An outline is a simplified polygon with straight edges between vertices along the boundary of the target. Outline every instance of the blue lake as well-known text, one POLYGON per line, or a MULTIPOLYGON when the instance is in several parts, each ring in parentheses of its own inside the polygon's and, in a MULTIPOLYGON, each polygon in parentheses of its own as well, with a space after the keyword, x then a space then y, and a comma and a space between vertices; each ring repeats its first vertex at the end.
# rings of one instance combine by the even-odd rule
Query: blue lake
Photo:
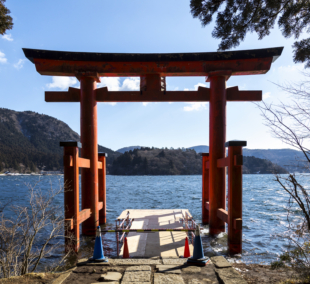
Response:
MULTIPOLYGON (((261 262, 268 263, 275 260, 285 248, 287 244, 286 240, 276 237, 287 229, 287 213, 285 209, 288 201, 288 196, 275 180, 273 175, 243 175, 243 252, 241 260, 245 262, 261 262)), ((201 220, 201 176, 107 176, 107 227, 111 228, 115 225, 114 221, 123 210, 132 208, 139 209, 161 209, 184 208, 188 209, 199 224, 201 220)), ((63 176, 0 176, 0 202, 5 202, 10 198, 21 205, 27 206, 28 199, 27 194, 27 184, 40 186, 42 190, 48 190, 52 187, 57 188, 63 185, 63 176)), ((227 236, 224 232, 217 237, 208 237, 208 226, 204 226, 203 235, 204 250, 206 255, 226 255, 226 249, 227 236)), ((108 256, 116 256, 116 249, 115 234, 108 233, 103 236, 105 253, 108 256)), ((310 175, 301 174, 297 176, 301 184, 309 184, 310 175)), ((59 205, 63 205, 63 196, 59 196, 56 201, 59 205)), ((300 212, 296 208, 294 220, 298 221, 300 212)))

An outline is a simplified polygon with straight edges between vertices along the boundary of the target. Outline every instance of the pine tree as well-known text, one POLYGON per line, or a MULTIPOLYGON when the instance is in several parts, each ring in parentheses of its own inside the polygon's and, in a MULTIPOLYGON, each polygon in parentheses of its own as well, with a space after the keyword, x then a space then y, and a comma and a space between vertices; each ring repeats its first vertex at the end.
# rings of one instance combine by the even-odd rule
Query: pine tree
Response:
POLYGON ((12 18, 13 17, 9 16, 10 12, 10 10, 5 7, 4 4, 4 2, 7 0, 0 0, 0 33, 1 35, 5 34, 6 30, 8 30, 12 29, 13 25, 12 18))
MULTIPOLYGON (((240 0, 236 1, 222 0, 191 0, 190 4, 191 12, 194 18, 199 18, 203 26, 210 24, 214 15, 217 14, 215 27, 212 33, 213 38, 222 39, 218 50, 227 50, 237 46, 242 42, 248 32, 257 32, 259 40, 270 34, 270 30, 274 27, 277 17, 279 27, 282 32, 283 36, 287 38, 293 36, 297 39, 304 31, 309 33, 310 23, 310 2, 306 0, 295 1, 291 0, 286 1, 274 0, 264 0, 260 1, 254 0, 240 0)), ((305 67, 310 67, 310 38, 294 42, 294 63, 305 62, 305 67)))

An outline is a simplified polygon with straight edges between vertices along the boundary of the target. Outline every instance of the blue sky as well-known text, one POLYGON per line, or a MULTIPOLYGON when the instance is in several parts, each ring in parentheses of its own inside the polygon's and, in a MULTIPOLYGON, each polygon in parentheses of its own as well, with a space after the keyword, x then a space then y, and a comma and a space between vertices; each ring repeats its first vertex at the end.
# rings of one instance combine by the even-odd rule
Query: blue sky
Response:
MULTIPOLYGON (((37 1, 32 0, 22 1, 7 0, 6 5, 11 11, 15 27, 0 38, 0 92, 1 100, 0 107, 21 111, 29 110, 52 116, 65 122, 74 130, 79 133, 80 126, 79 121, 79 103, 45 103, 44 98, 44 90, 65 90, 70 86, 78 87, 79 83, 75 78, 43 76, 37 73, 33 64, 25 58, 21 48, 31 48, 52 50, 123 53, 215 52, 220 41, 211 37, 213 24, 203 28, 198 19, 193 19, 190 13, 189 0, 149 1, 138 0, 126 1, 122 0, 114 1, 95 0, 37 1)), ((209 133, 209 110, 208 103, 120 103, 114 104, 98 103, 98 143, 114 150, 122 147, 136 145, 160 147, 188 147, 198 145, 208 145, 209 133)), ((231 77, 227 82, 227 86, 239 86, 239 89, 262 90, 264 99, 267 103, 282 101, 288 102, 289 98, 274 83, 283 84, 300 80, 303 64, 293 64, 292 51, 293 38, 284 39, 276 25, 269 36, 259 41, 256 34, 248 34, 245 40, 236 50, 263 48, 285 46, 282 55, 272 66, 271 70, 266 75, 241 76, 231 77)), ((249 102, 229 102, 227 106, 227 140, 248 140, 248 149, 280 148, 289 148, 271 136, 256 106, 249 102)), ((178 78, 167 78, 168 90, 196 89, 199 84, 209 86, 204 77, 178 78)), ((133 90, 139 87, 139 78, 103 78, 98 87, 107 85, 110 90, 133 90)))

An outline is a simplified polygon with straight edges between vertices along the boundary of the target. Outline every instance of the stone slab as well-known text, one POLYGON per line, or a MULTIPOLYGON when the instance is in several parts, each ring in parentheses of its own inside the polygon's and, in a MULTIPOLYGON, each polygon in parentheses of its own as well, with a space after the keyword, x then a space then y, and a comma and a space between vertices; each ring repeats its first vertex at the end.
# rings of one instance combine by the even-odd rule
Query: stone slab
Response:
POLYGON ((160 259, 132 259, 128 258, 130 259, 113 259, 113 262, 110 263, 113 265, 127 265, 131 266, 136 265, 155 265, 162 264, 162 260, 160 259))
MULTIPOLYGON (((115 284, 119 284, 119 281, 111 281, 113 282, 110 281, 108 282, 100 282, 103 283, 115 284)), ((94 282, 96 283, 90 283, 93 284, 98 284, 98 282, 94 282)))
POLYGON ((143 266, 133 266, 126 268, 126 271, 151 271, 151 267, 146 265, 141 265, 143 266))
POLYGON ((187 262, 187 259, 185 258, 165 258, 163 259, 162 260, 164 265, 182 265, 187 262))
POLYGON ((74 267, 74 268, 67 271, 63 273, 61 273, 61 275, 57 278, 54 280, 53 280, 52 284, 61 284, 65 282, 65 281, 70 275, 77 267, 74 267))
POLYGON ((181 272, 180 266, 176 265, 156 265, 156 267, 158 270, 158 272, 166 273, 170 273, 181 274, 182 270, 181 272))
POLYGON ((225 268, 232 267, 231 263, 230 263, 222 256, 213 256, 215 257, 211 257, 211 260, 214 265, 218 268, 225 268))
POLYGON ((117 281, 121 280, 122 276, 122 274, 118 272, 107 272, 106 274, 102 274, 100 278, 99 279, 100 282, 109 281, 117 281))
POLYGON ((123 277, 123 282, 129 282, 133 283, 144 282, 150 282, 151 280, 151 271, 126 271, 123 277))
POLYGON ((166 283, 173 284, 185 284, 183 279, 180 275, 174 274, 169 274, 155 273, 154 276, 154 284, 168 284, 166 283))
POLYGON ((215 271, 218 275, 218 276, 222 281, 223 284, 247 284, 247 283, 237 271, 231 267, 229 268, 215 269, 215 271))
POLYGON ((122 281, 121 284, 134 284, 132 283, 139 284, 151 284, 151 282, 126 282, 122 281))
POLYGON ((190 266, 182 268, 182 272, 185 273, 191 274, 195 273, 199 273, 201 272, 201 268, 196 266, 190 266))
POLYGON ((193 279, 189 280, 188 284, 215 284, 219 283, 206 278, 205 278, 201 280, 197 279, 193 279))

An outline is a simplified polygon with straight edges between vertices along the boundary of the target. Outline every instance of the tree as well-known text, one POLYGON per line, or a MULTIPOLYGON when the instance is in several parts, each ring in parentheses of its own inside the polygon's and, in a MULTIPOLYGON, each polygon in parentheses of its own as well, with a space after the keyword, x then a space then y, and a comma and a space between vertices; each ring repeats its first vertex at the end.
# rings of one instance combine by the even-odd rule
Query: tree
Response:
MULTIPOLYGON (((295 0, 286 0, 282 1, 278 0, 240 0, 236 1, 222 0, 191 0, 190 3, 191 12, 194 18, 199 18, 203 26, 210 24, 214 15, 217 14, 215 27, 212 33, 213 38, 222 39, 218 50, 227 50, 237 46, 242 42, 248 32, 257 32, 259 40, 270 34, 270 30, 274 27, 276 21, 278 18, 278 25, 284 37, 288 38, 292 36, 297 40, 301 33, 310 29, 310 2, 307 0, 293 1, 295 0)), ((294 62, 306 62, 306 67, 310 67, 310 38, 294 42, 294 62)))
POLYGON ((1 35, 5 34, 6 30, 8 30, 12 29, 13 25, 12 18, 13 17, 9 16, 10 12, 10 10, 5 7, 4 4, 6 0, 0 0, 0 33, 1 35))
MULTIPOLYGON (((299 167, 310 172, 310 92, 308 91, 310 86, 310 73, 303 73, 307 79, 298 83, 282 86, 278 85, 284 92, 289 93, 292 97, 291 103, 269 104, 263 103, 257 104, 260 109, 265 120, 265 124, 269 127, 273 136, 279 139, 284 143, 302 152, 304 156, 303 160, 299 161, 299 167)), ((287 262, 307 277, 310 277, 310 192, 307 184, 303 184, 302 180, 303 176, 292 173, 283 176, 279 175, 275 175, 275 179, 286 193, 289 197, 287 209, 289 225, 288 229, 283 237, 291 241, 292 248, 282 255, 280 263, 287 262), (296 212, 300 212, 300 223, 296 223, 296 212)))
MULTIPOLYGON (((64 218, 60 212, 62 211, 57 202, 58 196, 63 194, 63 187, 56 190, 52 189, 43 193, 37 185, 33 187, 29 186, 29 206, 23 206, 12 204, 11 205, 5 204, 0 211, 0 278, 8 278, 12 276, 17 276, 26 274, 30 272, 34 272, 43 260, 58 252, 60 249, 64 250, 63 238, 64 224, 64 218)), ((61 262, 72 252, 70 251, 61 258, 61 262)))

